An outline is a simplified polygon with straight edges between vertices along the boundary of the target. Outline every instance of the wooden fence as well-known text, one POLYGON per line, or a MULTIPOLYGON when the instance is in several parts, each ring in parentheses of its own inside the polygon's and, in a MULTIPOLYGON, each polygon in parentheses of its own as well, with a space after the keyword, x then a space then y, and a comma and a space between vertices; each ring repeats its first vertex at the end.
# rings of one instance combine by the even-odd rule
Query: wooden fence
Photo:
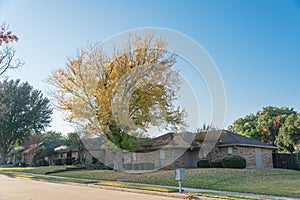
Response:
POLYGON ((278 168, 289 169, 299 170, 299 167, 296 156, 295 154, 279 153, 273 153, 273 164, 274 168, 278 168))

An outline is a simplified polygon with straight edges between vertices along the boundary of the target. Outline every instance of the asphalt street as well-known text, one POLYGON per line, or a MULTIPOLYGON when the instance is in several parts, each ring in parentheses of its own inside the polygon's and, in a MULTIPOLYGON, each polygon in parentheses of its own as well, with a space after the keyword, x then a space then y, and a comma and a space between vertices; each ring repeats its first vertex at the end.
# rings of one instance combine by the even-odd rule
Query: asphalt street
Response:
POLYGON ((166 197, 154 195, 133 193, 131 192, 119 191, 102 189, 83 186, 58 183, 54 183, 24 178, 8 177, 9 176, 0 175, 0 200, 174 200, 179 198, 166 197))

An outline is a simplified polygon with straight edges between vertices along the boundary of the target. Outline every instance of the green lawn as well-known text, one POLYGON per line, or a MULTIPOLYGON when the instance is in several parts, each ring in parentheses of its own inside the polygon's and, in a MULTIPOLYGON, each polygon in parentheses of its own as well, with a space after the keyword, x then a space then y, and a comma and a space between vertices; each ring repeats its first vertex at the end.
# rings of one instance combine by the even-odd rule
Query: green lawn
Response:
MULTIPOLYGON (((186 178, 183 182, 183 187, 232 191, 245 192, 293 197, 300 197, 300 171, 277 169, 250 170, 244 169, 210 169, 188 169, 186 173, 186 178)), ((55 173, 50 175, 56 176, 60 176, 68 178, 73 178, 112 181, 129 175, 128 173, 122 172, 116 172, 108 170, 82 170, 78 171, 70 171, 55 173)), ((174 170, 168 170, 164 171, 160 171, 142 174, 131 177, 126 181, 130 182, 154 184, 160 185, 177 186, 178 184, 174 177, 174 170)), ((20 168, 0 168, 0 173, 12 171, 27 172, 38 174, 43 174, 47 172, 66 168, 63 166, 56 166, 54 167, 40 167, 32 168, 34 167, 20 168)))
POLYGON ((82 170, 78 171, 74 171, 62 172, 52 174, 50 175, 57 176, 68 177, 84 179, 102 180, 109 181, 113 181, 120 178, 124 177, 128 175, 128 173, 120 172, 116 172, 109 170, 82 170))
MULTIPOLYGON (((68 177, 82 179, 87 179, 113 181, 117 179, 128 175, 127 173, 117 172, 116 172, 109 170, 80 170, 78 171, 70 171, 53 173, 50 175, 55 176, 68 177)), ((70 168, 75 166, 47 166, 45 167, 4 167, 0 168, 0 173, 3 172, 7 172, 11 171, 16 172, 23 172, 37 174, 44 174, 47 172, 54 172, 55 170, 59 170, 66 169, 66 167, 70 168)))
MULTIPOLYGON (((59 170, 66 169, 66 166, 52 166, 40 167, 9 167, 5 166, 7 167, 0 167, 0 172, 3 171, 12 171, 23 172, 37 174, 45 174, 47 172, 52 172, 56 170, 59 170)), ((73 166, 67 166, 68 167, 75 167, 73 166)))
MULTIPOLYGON (((183 187, 188 187, 206 189, 233 191, 275 195, 294 197, 300 197, 300 171, 277 169, 251 170, 231 169, 189 169, 186 173, 186 178, 183 182, 183 187)), ((127 181, 131 182, 164 185, 177 186, 178 184, 174 179, 174 171, 170 170, 171 171, 161 171, 139 175, 127 181)))

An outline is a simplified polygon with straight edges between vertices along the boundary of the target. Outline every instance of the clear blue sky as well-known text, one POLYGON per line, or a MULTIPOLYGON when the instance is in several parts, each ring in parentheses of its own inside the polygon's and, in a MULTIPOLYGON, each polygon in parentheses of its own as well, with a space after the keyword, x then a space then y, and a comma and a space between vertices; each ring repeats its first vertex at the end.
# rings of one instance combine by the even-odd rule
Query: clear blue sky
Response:
MULTIPOLYGON (((48 86, 44 81, 55 68, 66 65, 67 58, 71 56, 89 41, 93 42, 102 41, 114 34, 133 28, 150 27, 160 27, 173 29, 181 32, 193 38, 206 49, 218 67, 224 82, 227 98, 225 127, 241 116, 255 112, 267 105, 293 107, 300 112, 300 0, 262 0, 194 1, 155 0, 149 1, 75 1, 67 0, 31 1, 6 1, 0 0, 0 21, 9 23, 11 30, 19 36, 20 40, 15 46, 17 53, 26 63, 20 70, 8 73, 11 78, 19 78, 30 83, 36 88, 45 91, 48 86)), ((71 130, 68 126, 64 124, 60 113, 55 112, 52 129, 66 133, 71 130)))

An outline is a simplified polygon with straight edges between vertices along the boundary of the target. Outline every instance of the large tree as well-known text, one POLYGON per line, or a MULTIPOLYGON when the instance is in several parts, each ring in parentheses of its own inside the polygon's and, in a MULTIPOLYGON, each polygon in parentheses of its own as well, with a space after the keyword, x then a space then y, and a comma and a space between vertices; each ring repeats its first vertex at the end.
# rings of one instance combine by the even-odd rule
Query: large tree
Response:
POLYGON ((233 125, 229 126, 228 129, 246 136, 271 144, 276 145, 280 151, 287 151, 292 152, 294 151, 294 147, 300 143, 300 114, 295 111, 291 108, 284 107, 280 108, 271 106, 268 106, 259 111, 255 114, 250 114, 238 119, 234 121, 233 125))
POLYGON ((43 142, 45 142, 51 146, 54 147, 58 147, 63 145, 67 145, 66 144, 67 139, 66 138, 62 133, 54 131, 49 131, 45 132, 41 134, 40 133, 43 142))
POLYGON ((42 95, 41 91, 35 89, 26 82, 21 84, 20 80, 13 80, 5 80, 0 83, 0 105, 2 105, 0 121, 0 142, 1 162, 4 163, 6 158, 6 154, 12 149, 15 144, 21 144, 32 132, 37 131, 35 132, 42 131, 50 123, 51 119, 52 110, 50 107, 48 99, 42 95))
POLYGON ((19 67, 23 64, 20 59, 16 59, 15 56, 15 49, 12 47, 8 45, 13 42, 17 42, 19 39, 17 36, 10 31, 8 31, 8 27, 4 24, 3 24, 1 25, 0 26, 0 76, 5 73, 8 69, 15 69, 19 67))
POLYGON ((69 120, 75 122, 80 122, 84 121, 89 129, 89 134, 104 134, 114 143, 123 149, 132 150, 136 145, 135 137, 144 130, 152 126, 162 126, 166 129, 175 129, 184 123, 184 112, 177 107, 174 103, 176 99, 176 92, 180 85, 180 80, 177 72, 172 68, 176 61, 175 56, 169 53, 166 48, 168 42, 152 33, 144 33, 146 34, 130 36, 123 46, 114 49, 109 52, 104 52, 99 46, 92 46, 86 49, 82 49, 76 57, 70 60, 66 67, 57 70, 53 72, 49 80, 56 88, 53 94, 58 103, 58 105, 63 111, 67 111, 69 120))

